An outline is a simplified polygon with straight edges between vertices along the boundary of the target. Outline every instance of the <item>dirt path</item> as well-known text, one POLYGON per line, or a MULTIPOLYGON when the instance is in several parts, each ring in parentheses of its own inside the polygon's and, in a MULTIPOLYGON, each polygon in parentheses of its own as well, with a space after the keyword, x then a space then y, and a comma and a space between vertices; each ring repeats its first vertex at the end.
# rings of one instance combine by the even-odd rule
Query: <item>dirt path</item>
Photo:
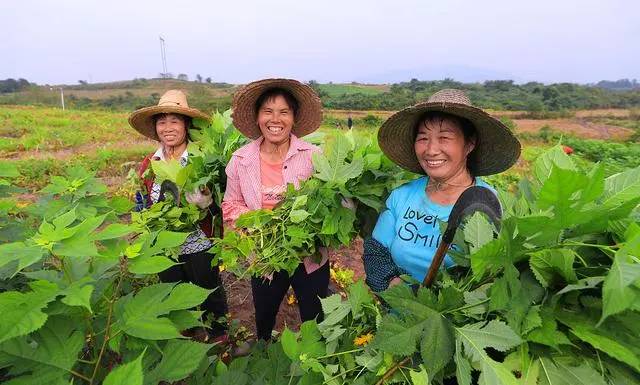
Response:
MULTIPOLYGON (((255 312, 253 304, 250 281, 246 280, 239 280, 233 275, 223 272, 222 275, 227 296, 230 312, 233 318, 239 320, 241 325, 247 328, 250 332, 255 334, 255 312)), ((348 268, 354 271, 354 279, 364 278, 364 269, 361 261, 363 240, 358 238, 348 247, 344 247, 335 251, 331 258, 331 263, 336 263, 343 268, 348 268)), ((288 305, 287 301, 288 295, 294 292, 290 289, 289 293, 284 298, 277 317, 275 330, 281 333, 285 326, 297 331, 300 324, 300 318, 297 304, 288 305)), ((331 280, 329 287, 330 293, 334 293, 339 291, 335 281, 331 280)))
POLYGON ((549 126, 552 130, 575 135, 580 138, 593 139, 625 139, 634 134, 633 130, 624 127, 594 123, 582 118, 577 119, 546 119, 542 120, 524 119, 518 119, 514 120, 518 132, 538 133, 542 127, 549 126))
POLYGON ((37 149, 33 150, 17 150, 0 156, 0 159, 5 160, 43 159, 67 160, 77 154, 94 154, 99 150, 113 148, 120 145, 125 146, 129 148, 147 146, 154 146, 157 142, 150 140, 140 139, 138 140, 132 140, 125 143, 99 142, 87 143, 79 146, 64 148, 53 151, 46 150, 42 151, 37 149))

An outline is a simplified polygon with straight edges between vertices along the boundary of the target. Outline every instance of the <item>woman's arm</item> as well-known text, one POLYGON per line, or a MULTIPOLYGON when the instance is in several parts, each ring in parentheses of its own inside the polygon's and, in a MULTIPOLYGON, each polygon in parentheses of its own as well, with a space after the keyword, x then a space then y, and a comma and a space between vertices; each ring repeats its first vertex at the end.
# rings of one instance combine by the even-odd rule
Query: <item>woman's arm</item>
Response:
POLYGON ((236 158, 233 156, 225 170, 227 177, 226 189, 221 207, 223 215, 223 222, 233 224, 241 214, 250 211, 246 204, 246 203, 242 194, 236 163, 236 158))
POLYGON ((387 289, 392 281, 403 274, 408 274, 405 270, 396 265, 390 253, 389 249, 373 238, 367 238, 364 243, 363 261, 366 275, 365 281, 370 288, 375 292, 379 292, 387 289))

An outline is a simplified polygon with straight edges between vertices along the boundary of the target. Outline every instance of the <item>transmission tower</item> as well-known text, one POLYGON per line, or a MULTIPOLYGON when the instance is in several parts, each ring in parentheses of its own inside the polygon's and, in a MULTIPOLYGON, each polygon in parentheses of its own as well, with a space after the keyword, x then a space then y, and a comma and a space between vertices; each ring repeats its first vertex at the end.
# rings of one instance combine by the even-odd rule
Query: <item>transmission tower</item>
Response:
POLYGON ((166 61, 166 59, 165 40, 160 36, 159 38, 160 42, 161 53, 162 69, 162 75, 163 79, 168 77, 168 73, 166 61))

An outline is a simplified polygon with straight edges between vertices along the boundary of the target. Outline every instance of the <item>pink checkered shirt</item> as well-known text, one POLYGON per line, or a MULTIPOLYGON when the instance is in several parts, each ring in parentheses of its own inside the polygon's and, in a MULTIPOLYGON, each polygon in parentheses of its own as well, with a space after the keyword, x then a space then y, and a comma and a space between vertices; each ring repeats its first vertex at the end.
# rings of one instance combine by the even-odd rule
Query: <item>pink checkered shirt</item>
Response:
MULTIPOLYGON (((260 171, 260 145, 265 138, 261 137, 236 150, 226 168, 227 182, 224 198, 222 204, 223 219, 227 223, 233 223, 242 213, 262 208, 261 182, 260 171)), ((290 146, 283 163, 283 179, 286 184, 292 183, 298 189, 300 181, 308 179, 314 171, 312 160, 312 155, 322 151, 319 147, 310 144, 299 139, 292 134, 290 141, 290 146)), ((310 274, 328 262, 329 252, 326 248, 321 248, 322 260, 317 264, 311 256, 304 259, 305 271, 310 274)))

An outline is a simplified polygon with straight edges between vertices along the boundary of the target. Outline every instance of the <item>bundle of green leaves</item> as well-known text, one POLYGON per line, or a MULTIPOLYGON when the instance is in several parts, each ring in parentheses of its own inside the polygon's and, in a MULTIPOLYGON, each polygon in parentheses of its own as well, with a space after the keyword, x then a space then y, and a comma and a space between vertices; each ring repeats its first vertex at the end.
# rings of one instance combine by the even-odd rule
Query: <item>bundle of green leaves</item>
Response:
MULTIPOLYGON (((226 182, 225 168, 233 152, 248 141, 233 127, 230 116, 231 110, 222 113, 216 112, 209 121, 197 117, 193 122, 196 129, 192 129, 189 133, 191 141, 188 146, 189 156, 184 167, 177 160, 163 161, 152 161, 150 171, 147 177, 153 177, 158 184, 167 179, 175 184, 179 192, 179 203, 166 193, 164 202, 159 202, 140 212, 131 214, 133 222, 144 228, 154 231, 166 230, 173 231, 190 231, 206 216, 206 212, 187 202, 184 193, 193 191, 197 189, 206 193, 212 193, 215 204, 220 207, 224 193, 226 182)), ((221 228, 222 218, 218 216, 211 219, 221 228)))
POLYGON ((441 273, 435 287, 414 292, 408 285, 396 285, 380 294, 394 311, 375 306, 375 302, 361 282, 349 287, 346 300, 338 294, 322 300, 326 318, 319 324, 311 322, 302 325, 300 332, 284 331, 279 342, 266 347, 257 346, 251 356, 234 362, 230 367, 219 371, 217 384, 225 383, 222 379, 235 378, 235 384, 381 384, 385 383, 438 384, 453 381, 461 385, 479 384, 516 385, 540 384, 639 385, 640 376, 640 167, 606 178, 603 165, 599 163, 586 175, 578 170, 571 159, 558 146, 542 155, 535 163, 532 181, 523 180, 517 194, 501 194, 505 214, 499 235, 494 238, 492 226, 480 215, 473 216, 457 236, 461 251, 457 256, 458 263, 467 269, 441 273))
POLYGON ((285 199, 272 210, 258 210, 243 214, 237 219, 235 226, 238 232, 227 231, 224 239, 217 240, 214 247, 216 254, 228 268, 241 275, 245 272, 244 265, 248 265, 248 274, 261 277, 283 269, 291 274, 305 257, 314 256, 320 260, 320 247, 332 248, 350 244, 359 232, 365 233, 373 228, 379 212, 384 206, 384 199, 391 190, 411 177, 385 158, 369 134, 356 138, 352 131, 345 134, 335 132, 325 140, 324 154, 314 154, 313 159, 315 171, 311 178, 300 183, 300 188, 296 190, 292 185, 288 186, 285 199))

